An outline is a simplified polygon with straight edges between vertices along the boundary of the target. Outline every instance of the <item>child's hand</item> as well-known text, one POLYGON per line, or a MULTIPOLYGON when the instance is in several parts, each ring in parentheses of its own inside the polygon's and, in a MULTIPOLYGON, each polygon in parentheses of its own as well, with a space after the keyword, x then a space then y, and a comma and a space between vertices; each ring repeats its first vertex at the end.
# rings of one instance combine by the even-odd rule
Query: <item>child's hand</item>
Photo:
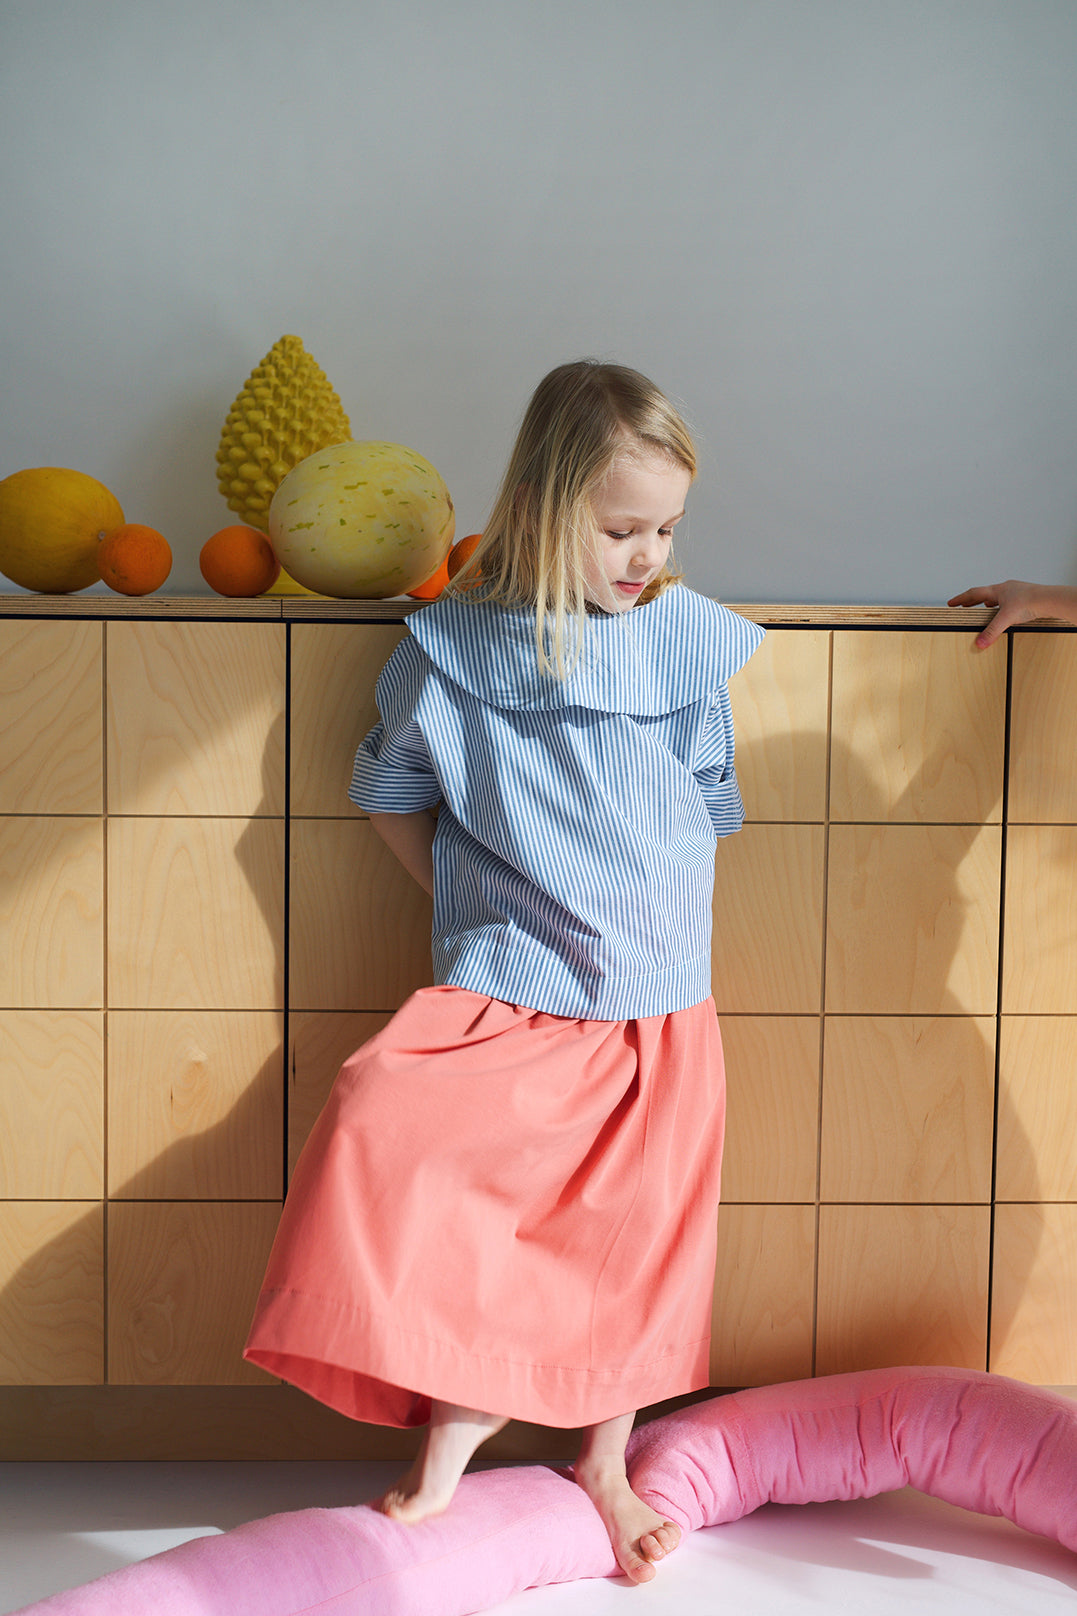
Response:
POLYGON ((986 648, 996 641, 1009 627, 1056 615, 1066 615, 1064 595, 1077 593, 1015 580, 1008 580, 994 585, 973 587, 950 599, 947 604, 952 607, 983 605, 998 608, 995 616, 978 636, 975 643, 979 648, 986 648))

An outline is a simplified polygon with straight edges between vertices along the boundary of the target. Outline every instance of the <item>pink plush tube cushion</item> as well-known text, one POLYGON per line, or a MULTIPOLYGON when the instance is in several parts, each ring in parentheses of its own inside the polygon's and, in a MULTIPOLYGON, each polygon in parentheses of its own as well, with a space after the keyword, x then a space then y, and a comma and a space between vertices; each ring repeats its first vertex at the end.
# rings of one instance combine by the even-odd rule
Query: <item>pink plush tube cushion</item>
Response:
POLYGON ((998 1376, 950 1368, 907 1368, 862 1372, 751 1390, 701 1403, 639 1429, 632 1438, 631 1472, 636 1490, 688 1529, 739 1519, 767 1501, 794 1504, 865 1497, 908 1486, 973 1511, 1000 1516, 1077 1551, 1077 1406, 1066 1398, 998 1376))
MULTIPOLYGON (((908 1485, 976 1512, 996 1514, 1077 1550, 1077 1404, 997 1376, 943 1367, 871 1371, 764 1388, 708 1400, 654 1422, 634 1433, 628 1456, 635 1490, 688 1530, 733 1521, 769 1501, 791 1504, 869 1496, 908 1485)), ((417 1527, 402 1527, 364 1506, 279 1515, 187 1544, 24 1608, 23 1616, 312 1616, 466 1616, 530 1586, 618 1574, 606 1535, 589 1501, 570 1479, 542 1466, 481 1472, 464 1477, 450 1511, 417 1527)))

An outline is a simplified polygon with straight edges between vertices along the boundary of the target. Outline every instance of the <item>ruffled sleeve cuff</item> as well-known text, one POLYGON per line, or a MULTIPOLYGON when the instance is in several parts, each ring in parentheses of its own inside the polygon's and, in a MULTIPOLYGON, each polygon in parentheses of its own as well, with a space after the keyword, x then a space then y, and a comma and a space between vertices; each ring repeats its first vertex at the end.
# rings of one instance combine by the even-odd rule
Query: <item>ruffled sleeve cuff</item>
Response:
POLYGON ((380 674, 376 687, 376 699, 381 719, 359 745, 348 792, 349 800, 366 813, 407 813, 435 807, 442 798, 440 784, 415 713, 424 678, 425 656, 411 639, 403 640, 380 674))

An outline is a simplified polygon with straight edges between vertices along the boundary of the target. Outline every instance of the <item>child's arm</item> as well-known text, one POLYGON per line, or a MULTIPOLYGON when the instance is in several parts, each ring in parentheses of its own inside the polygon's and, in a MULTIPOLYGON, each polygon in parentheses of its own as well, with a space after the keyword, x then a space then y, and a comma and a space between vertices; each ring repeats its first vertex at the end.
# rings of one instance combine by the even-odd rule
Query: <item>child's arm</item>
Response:
POLYGON ((981 604, 998 608, 995 616, 977 638, 976 645, 986 649, 1009 627, 1045 618, 1058 618, 1077 624, 1077 588, 1033 584, 1015 580, 1008 580, 998 584, 971 588, 947 601, 949 606, 967 607, 981 604))
POLYGON ((407 813, 371 813, 369 817, 371 825, 404 867, 429 895, 433 895, 433 866, 432 851, 437 819, 428 809, 407 813))

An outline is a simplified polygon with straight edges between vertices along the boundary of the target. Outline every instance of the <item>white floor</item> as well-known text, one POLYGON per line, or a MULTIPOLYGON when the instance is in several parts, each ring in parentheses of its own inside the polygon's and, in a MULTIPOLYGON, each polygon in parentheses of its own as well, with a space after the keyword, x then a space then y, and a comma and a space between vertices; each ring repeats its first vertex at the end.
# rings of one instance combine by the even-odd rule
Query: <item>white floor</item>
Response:
MULTIPOLYGON (((1077 1585, 1077 1555, 997 1520, 974 1516, 907 1490, 878 1499, 794 1508, 768 1507, 742 1522, 693 1534, 647 1589, 635 1590, 622 1583, 589 1581, 521 1593, 496 1608, 504 1616, 624 1616, 626 1597, 645 1602, 647 1616, 712 1616, 716 1610, 743 1616, 798 1616, 825 1611, 905 1616, 912 1605, 920 1616, 992 1616, 997 1613, 1043 1616, 1072 1611, 1077 1585)), ((315 1505, 341 1505, 376 1496, 399 1467, 387 1465, 327 1463, 0 1463, 0 1610, 4 1613, 194 1537, 219 1532, 257 1516, 315 1505)))

